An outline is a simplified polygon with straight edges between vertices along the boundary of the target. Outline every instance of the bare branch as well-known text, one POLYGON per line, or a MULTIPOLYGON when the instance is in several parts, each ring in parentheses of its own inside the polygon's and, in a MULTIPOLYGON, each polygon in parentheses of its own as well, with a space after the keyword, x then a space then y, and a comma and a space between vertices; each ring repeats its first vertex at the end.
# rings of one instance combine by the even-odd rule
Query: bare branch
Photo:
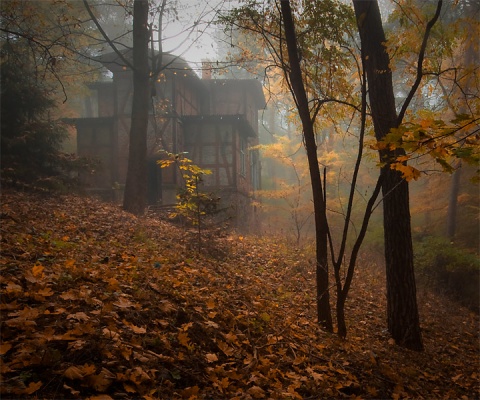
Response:
POLYGON ((397 126, 400 126, 411 101, 417 90, 421 82, 423 75, 423 63, 430 33, 432 28, 439 18, 443 2, 443 0, 439 0, 437 4, 436 12, 432 18, 427 24, 425 32, 419 54, 417 64, 417 69, 416 78, 414 83, 408 95, 403 104, 400 112, 397 118, 397 126))

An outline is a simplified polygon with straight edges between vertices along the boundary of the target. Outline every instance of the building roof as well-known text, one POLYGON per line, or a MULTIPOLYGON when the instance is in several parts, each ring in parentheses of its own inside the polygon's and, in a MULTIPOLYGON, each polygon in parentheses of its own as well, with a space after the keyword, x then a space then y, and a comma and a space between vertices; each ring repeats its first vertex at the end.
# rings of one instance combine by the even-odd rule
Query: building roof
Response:
POLYGON ((257 109, 258 110, 266 108, 266 101, 262 85, 260 81, 256 79, 202 79, 202 83, 207 86, 208 90, 211 92, 218 90, 241 91, 245 90, 253 95, 257 109))
MULTIPOLYGON (((94 58, 94 59, 102 64, 111 71, 115 73, 116 72, 128 69, 128 66, 125 60, 129 63, 133 65, 133 49, 124 49, 119 52, 122 54, 123 58, 116 52, 111 52, 100 55, 94 58)), ((161 63, 163 66, 162 71, 167 70, 174 73, 176 72, 184 74, 188 76, 199 78, 190 66, 182 57, 174 55, 170 53, 165 52, 161 54, 161 63)), ((152 54, 149 49, 149 61, 151 66, 153 57, 159 57, 160 53, 156 50, 153 55, 152 54)))

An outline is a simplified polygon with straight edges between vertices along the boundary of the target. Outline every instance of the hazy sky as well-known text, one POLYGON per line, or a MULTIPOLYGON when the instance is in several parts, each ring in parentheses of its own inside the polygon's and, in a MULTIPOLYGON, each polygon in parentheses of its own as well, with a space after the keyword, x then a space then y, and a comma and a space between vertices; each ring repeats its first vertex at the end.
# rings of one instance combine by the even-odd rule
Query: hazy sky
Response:
POLYGON ((216 26, 212 23, 219 14, 225 12, 238 4, 238 0, 178 0, 177 4, 178 16, 169 15, 169 21, 164 32, 164 51, 168 51, 174 54, 183 56, 191 65, 195 69, 201 67, 201 61, 206 59, 213 60, 218 59, 216 54, 217 48, 214 38, 216 26))

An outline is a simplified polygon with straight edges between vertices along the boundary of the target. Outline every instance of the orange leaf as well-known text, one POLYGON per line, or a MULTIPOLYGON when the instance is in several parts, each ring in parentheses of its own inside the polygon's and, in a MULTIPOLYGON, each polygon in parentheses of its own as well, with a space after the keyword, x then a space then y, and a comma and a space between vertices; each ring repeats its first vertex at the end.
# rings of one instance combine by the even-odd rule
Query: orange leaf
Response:
POLYGON ((74 314, 71 314, 67 315, 67 319, 75 319, 78 321, 86 321, 90 319, 88 315, 87 315, 83 312, 78 312, 74 314))
POLYGON ((12 348, 12 344, 8 343, 4 343, 0 344, 0 355, 4 355, 5 354, 12 348))
POLYGON ((32 268, 32 272, 33 276, 37 277, 41 277, 43 275, 44 267, 41 265, 36 265, 32 268))
POLYGON ((257 386, 253 386, 247 390, 247 393, 254 397, 255 398, 265 398, 265 392, 261 387, 257 386))
POLYGON ((63 386, 64 389, 69 390, 72 395, 78 397, 80 393, 80 391, 76 390, 69 386, 65 384, 63 386))
POLYGON ((63 375, 67 378, 73 380, 82 380, 84 377, 84 375, 79 367, 75 366, 70 366, 64 373, 63 375))
POLYGON ((106 391, 108 387, 112 384, 115 378, 115 375, 105 368, 102 369, 98 375, 89 375, 87 381, 91 387, 100 392, 106 391))
POLYGON ((78 300, 78 295, 75 290, 72 289, 67 292, 64 293, 59 296, 61 298, 64 300, 78 300))
POLYGON ((219 325, 213 321, 207 320, 209 321, 204 322, 206 323, 204 324, 208 326, 216 329, 219 328, 219 325))
POLYGON ((19 293, 23 292, 23 288, 19 285, 11 281, 10 281, 5 288, 7 293, 11 294, 15 293, 19 293))
POLYGON ((187 333, 183 332, 179 332, 178 337, 179 343, 184 346, 188 348, 191 346, 189 338, 187 333))
POLYGON ((217 346, 228 356, 232 356, 235 352, 235 350, 226 343, 220 340, 217 340, 217 346))
POLYGON ((195 387, 188 387, 181 391, 181 393, 182 397, 188 399, 197 398, 200 390, 198 386, 193 386, 195 387))
POLYGON ((31 382, 27 388, 23 391, 24 394, 28 394, 28 395, 32 394, 38 390, 42 386, 42 382, 40 381, 38 382, 31 382))
POLYGON ((75 264, 75 260, 73 259, 68 259, 70 260, 66 260, 65 263, 65 267, 71 267, 75 264))
POLYGON ((123 385, 124 388, 127 393, 136 393, 136 390, 134 386, 126 382, 124 382, 123 385))
POLYGON ((52 289, 47 287, 48 288, 44 288, 38 291, 37 292, 38 295, 44 297, 48 297, 53 295, 54 293, 52 289))
POLYGON ((135 307, 135 304, 130 301, 126 298, 125 297, 121 297, 114 303, 112 303, 116 306, 120 308, 126 308, 135 307))
POLYGON ((24 319, 26 318, 20 317, 18 318, 14 318, 10 319, 5 322, 7 326, 23 329, 25 329, 32 326, 36 326, 37 325, 35 321, 24 319))
POLYGON ((218 358, 216 354, 212 353, 209 353, 205 355, 205 357, 207 361, 207 362, 211 363, 212 362, 218 361, 218 358))
POLYGON ((207 301, 206 305, 207 303, 207 308, 210 310, 215 308, 215 303, 213 299, 211 298, 207 301))

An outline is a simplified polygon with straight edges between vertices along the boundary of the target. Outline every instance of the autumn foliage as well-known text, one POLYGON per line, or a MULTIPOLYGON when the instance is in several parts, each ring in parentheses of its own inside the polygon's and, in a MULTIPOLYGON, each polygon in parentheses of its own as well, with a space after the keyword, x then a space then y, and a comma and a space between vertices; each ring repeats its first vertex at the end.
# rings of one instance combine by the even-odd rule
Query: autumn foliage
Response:
POLYGON ((186 232, 154 216, 137 218, 115 207, 87 198, 68 196, 59 197, 15 192, 3 192, 1 204, 1 382, 1 398, 176 399, 216 399, 423 398, 479 398, 478 316, 424 289, 419 292, 425 348, 425 353, 410 352, 393 345, 384 326, 385 298, 382 270, 373 264, 369 255, 360 261, 351 298, 347 303, 347 316, 350 334, 346 341, 320 330, 315 320, 314 276, 313 257, 304 250, 288 249, 277 240, 237 236, 233 234, 211 235, 201 254, 195 248, 195 232, 186 232))

